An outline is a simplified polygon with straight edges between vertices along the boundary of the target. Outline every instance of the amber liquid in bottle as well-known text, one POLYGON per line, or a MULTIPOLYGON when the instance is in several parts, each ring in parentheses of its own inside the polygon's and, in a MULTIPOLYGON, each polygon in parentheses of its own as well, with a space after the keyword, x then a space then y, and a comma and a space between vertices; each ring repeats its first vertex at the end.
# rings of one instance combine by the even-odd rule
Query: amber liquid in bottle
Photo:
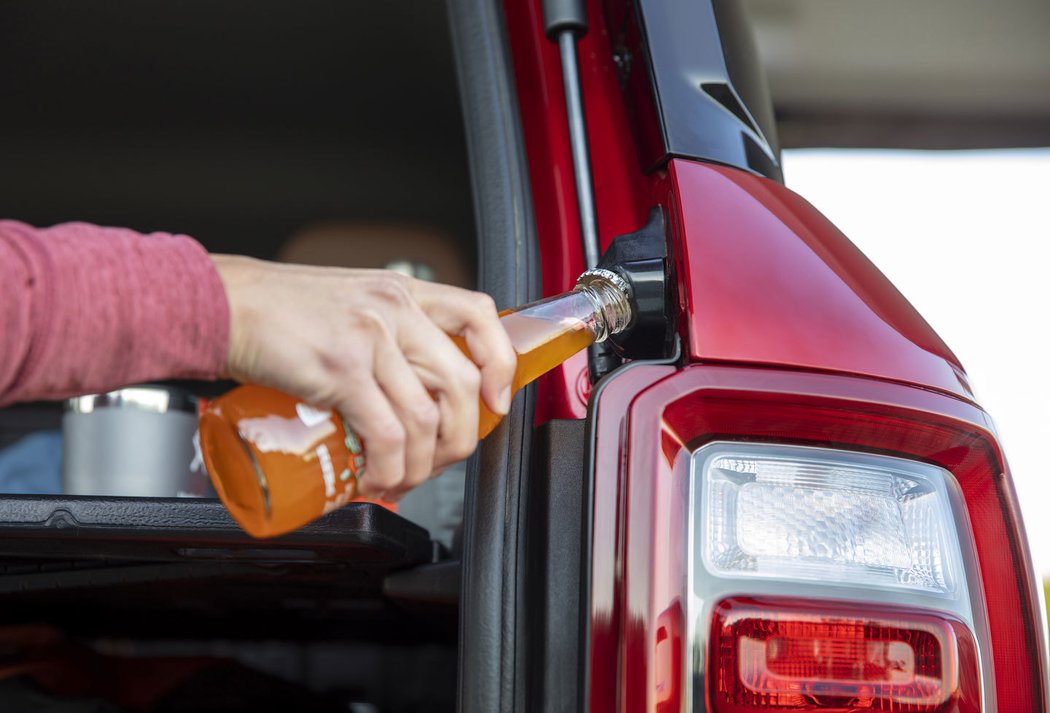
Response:
MULTIPOLYGON (((565 323, 536 318, 509 311, 501 317, 501 322, 510 337, 518 357, 517 366, 511 388, 514 393, 592 343, 595 339, 594 334, 581 323, 565 323)), ((482 399, 479 405, 479 439, 491 434, 503 417, 490 410, 482 399)), ((460 338, 453 338, 458 345, 469 357, 469 352, 460 338)))
MULTIPOLYGON (((200 418, 201 449, 211 480, 229 512, 245 531, 256 537, 270 537, 287 533, 356 499, 356 486, 365 469, 364 444, 336 412, 314 408, 294 397, 269 388, 245 384, 210 402, 200 418)), ((500 319, 519 357, 512 386, 514 392, 594 342, 623 329, 630 318, 626 284, 601 270, 584 274, 576 290, 504 313, 500 319)), ((502 419, 480 402, 479 439, 489 434, 502 419)), ((463 339, 453 336, 453 341, 469 356, 463 339)))

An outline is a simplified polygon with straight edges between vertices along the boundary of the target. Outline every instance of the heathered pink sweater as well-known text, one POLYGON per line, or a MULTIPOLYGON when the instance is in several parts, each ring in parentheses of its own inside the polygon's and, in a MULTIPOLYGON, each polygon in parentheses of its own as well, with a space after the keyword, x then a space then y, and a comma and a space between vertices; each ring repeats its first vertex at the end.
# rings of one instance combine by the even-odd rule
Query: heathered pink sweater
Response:
POLYGON ((228 341, 229 313, 223 285, 204 248, 186 236, 157 233, 143 236, 130 230, 73 223, 38 229, 13 221, 0 222, 0 406, 20 401, 63 398, 75 394, 98 392, 145 381, 176 378, 216 378, 224 367, 228 341))

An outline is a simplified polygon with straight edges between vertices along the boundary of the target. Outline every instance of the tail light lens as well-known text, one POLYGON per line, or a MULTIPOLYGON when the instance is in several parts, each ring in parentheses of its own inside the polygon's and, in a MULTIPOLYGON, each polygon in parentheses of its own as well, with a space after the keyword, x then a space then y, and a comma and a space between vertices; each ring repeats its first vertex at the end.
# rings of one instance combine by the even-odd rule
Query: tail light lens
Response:
POLYGON ((979 675, 972 635, 963 623, 944 617, 876 606, 844 607, 840 602, 807 600, 799 602, 729 598, 715 608, 710 639, 710 710, 714 713, 815 710, 844 713, 861 710, 907 713, 979 713, 979 675))
POLYGON ((915 461, 825 449, 753 444, 711 444, 697 453, 702 488, 703 556, 707 569, 718 575, 834 582, 954 594, 963 563, 946 490, 947 471, 915 461))
POLYGON ((980 713, 980 671, 975 654, 972 611, 953 502, 959 502, 958 487, 947 469, 908 459, 832 448, 759 443, 713 442, 693 453, 693 483, 700 488, 696 544, 705 570, 721 580, 697 586, 712 598, 724 592, 778 592, 798 595, 793 601, 726 598, 713 611, 708 651, 715 674, 708 681, 715 713, 806 710, 980 713), (856 603, 865 601, 898 602, 897 608, 856 603))

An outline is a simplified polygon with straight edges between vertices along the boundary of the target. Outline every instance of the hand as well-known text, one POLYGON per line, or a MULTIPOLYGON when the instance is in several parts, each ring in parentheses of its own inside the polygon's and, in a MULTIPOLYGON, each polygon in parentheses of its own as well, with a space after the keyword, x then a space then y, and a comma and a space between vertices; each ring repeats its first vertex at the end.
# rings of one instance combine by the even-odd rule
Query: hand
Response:
POLYGON ((367 464, 358 492, 369 497, 394 500, 446 466, 468 456, 476 448, 480 395, 491 410, 504 415, 509 409, 516 356, 490 297, 484 294, 415 279, 388 271, 340 269, 271 263, 242 257, 217 255, 212 257, 226 290, 231 316, 227 373, 232 379, 277 388, 318 406, 336 409, 366 442, 367 464), (473 360, 467 358, 448 336, 463 336, 473 360))

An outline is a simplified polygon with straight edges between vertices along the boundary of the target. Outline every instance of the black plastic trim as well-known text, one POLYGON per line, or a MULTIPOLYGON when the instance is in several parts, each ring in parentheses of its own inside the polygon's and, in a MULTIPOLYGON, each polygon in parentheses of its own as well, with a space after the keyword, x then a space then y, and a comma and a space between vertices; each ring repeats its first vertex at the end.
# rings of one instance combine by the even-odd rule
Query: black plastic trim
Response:
POLYGON ((458 606, 461 591, 462 563, 456 559, 422 565, 408 570, 392 573, 385 578, 383 584, 383 592, 386 597, 404 603, 416 603, 438 605, 458 606))
POLYGON ((122 558, 127 560, 174 561, 213 560, 264 563, 311 562, 355 562, 382 563, 388 567, 405 566, 430 561, 434 551, 425 529, 373 503, 352 503, 288 535, 266 540, 252 539, 237 526, 218 499, 6 495, 0 499, 0 557, 122 558))
MULTIPOLYGON (((516 396, 511 412, 469 462, 465 489, 462 593, 460 603, 458 706, 460 713, 491 713, 524 709, 524 664, 521 608, 523 604, 524 505, 527 501, 528 463, 534 396, 530 388, 516 396)), ((448 8, 464 118, 479 240, 479 284, 503 309, 540 297, 539 262, 529 180, 502 5, 498 0, 449 0, 448 8)))
POLYGON ((645 168, 654 171, 674 156, 707 161, 740 168, 782 182, 781 160, 771 99, 754 43, 748 18, 739 0, 606 0, 607 18, 630 116, 645 168))
POLYGON ((632 320, 625 331, 609 338, 619 353, 630 359, 659 359, 670 353, 672 340, 675 330, 675 300, 671 289, 674 284, 668 253, 665 219, 661 207, 653 207, 646 224, 636 231, 615 237, 599 261, 599 267, 617 272, 627 281, 631 288, 632 320))
POLYGON ((0 498, 0 624, 39 621, 79 634, 111 636, 259 637, 302 639, 341 637, 390 641, 429 638, 451 641, 453 631, 403 616, 383 600, 383 579, 394 570, 427 563, 435 557, 435 548, 426 530, 377 504, 353 503, 289 535, 266 540, 253 539, 239 529, 218 500, 11 495, 0 498))
POLYGON ((528 603, 527 615, 528 691, 527 711, 538 713, 562 713, 578 700, 581 682, 577 675, 580 643, 578 635, 581 585, 581 541, 580 516, 583 509, 583 483, 586 424, 584 420, 552 420, 537 428, 535 433, 526 544, 527 561, 526 580, 528 603))

